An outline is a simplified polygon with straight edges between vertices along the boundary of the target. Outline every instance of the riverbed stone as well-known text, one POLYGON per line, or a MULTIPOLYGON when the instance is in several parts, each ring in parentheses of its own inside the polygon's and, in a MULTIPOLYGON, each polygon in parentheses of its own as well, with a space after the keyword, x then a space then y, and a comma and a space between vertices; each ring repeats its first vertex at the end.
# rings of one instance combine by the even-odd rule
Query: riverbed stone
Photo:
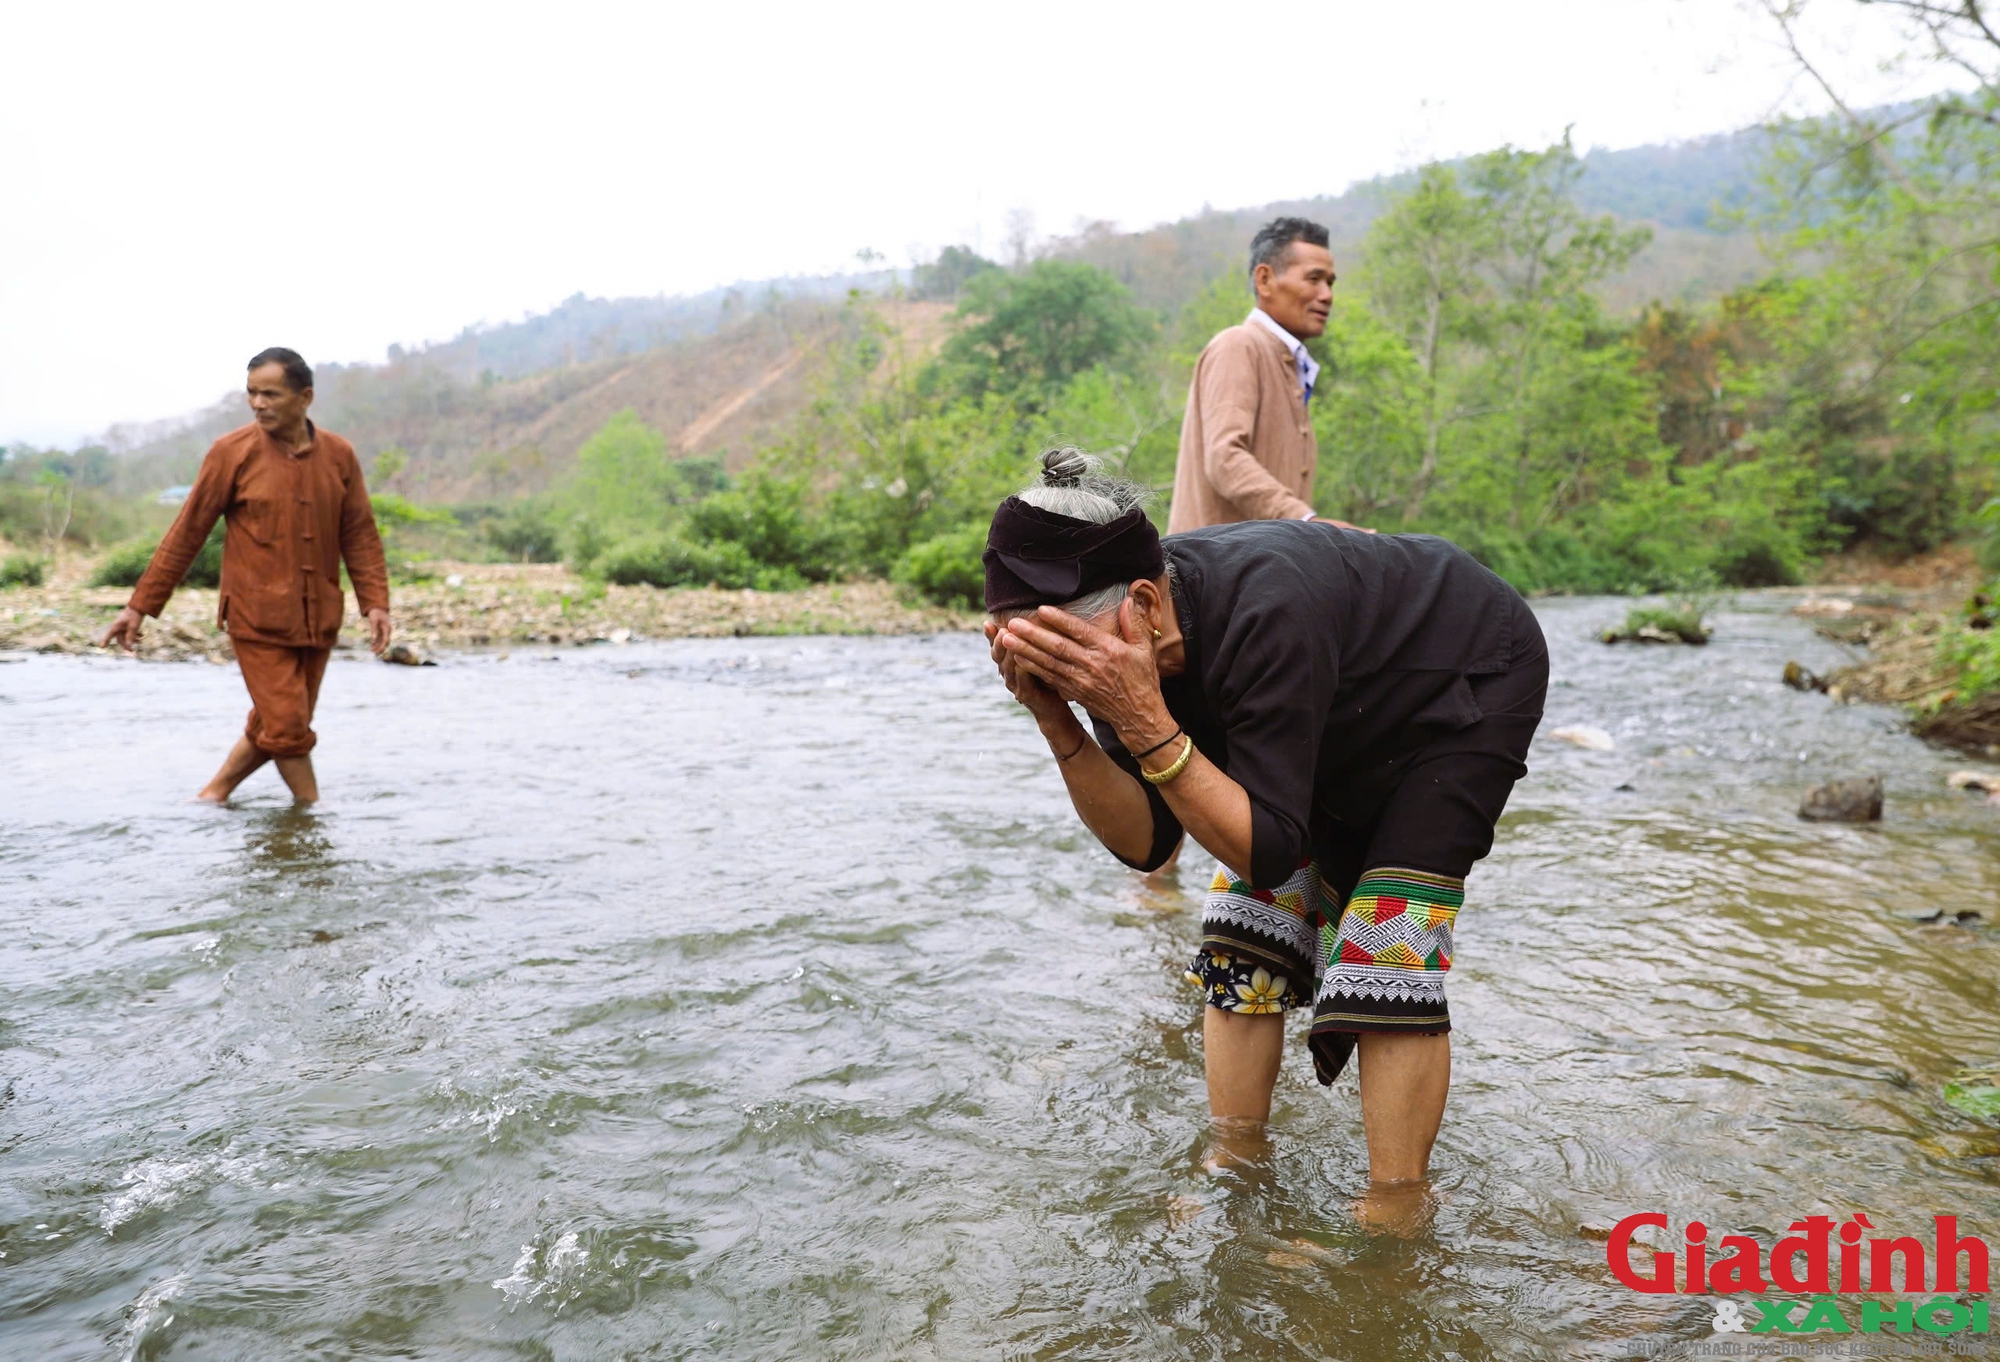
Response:
POLYGON ((1829 685, 1828 680, 1805 668, 1795 660, 1788 660, 1783 670, 1783 681, 1786 686, 1795 690, 1824 692, 1828 691, 1829 685))
POLYGON ((1871 822, 1881 820, 1884 800, 1883 782, 1881 776, 1866 776, 1835 781, 1815 787, 1808 792, 1798 811, 1800 817, 1809 821, 1871 822))
POLYGON ((1608 752, 1616 749, 1615 741, 1605 729, 1589 725, 1573 725, 1554 729, 1547 735, 1553 740, 1561 741, 1587 750, 1608 752))

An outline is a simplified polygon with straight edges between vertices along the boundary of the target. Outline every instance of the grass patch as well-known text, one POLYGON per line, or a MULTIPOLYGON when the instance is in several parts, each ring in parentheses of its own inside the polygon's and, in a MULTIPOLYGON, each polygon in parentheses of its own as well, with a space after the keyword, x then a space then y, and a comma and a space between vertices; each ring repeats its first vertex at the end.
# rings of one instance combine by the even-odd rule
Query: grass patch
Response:
POLYGON ((1606 629, 1601 636, 1603 642, 1652 642, 1703 645, 1709 641, 1712 631, 1705 618, 1716 603, 1711 597, 1690 596, 1675 599, 1662 606, 1635 607, 1629 610, 1622 625, 1606 629))

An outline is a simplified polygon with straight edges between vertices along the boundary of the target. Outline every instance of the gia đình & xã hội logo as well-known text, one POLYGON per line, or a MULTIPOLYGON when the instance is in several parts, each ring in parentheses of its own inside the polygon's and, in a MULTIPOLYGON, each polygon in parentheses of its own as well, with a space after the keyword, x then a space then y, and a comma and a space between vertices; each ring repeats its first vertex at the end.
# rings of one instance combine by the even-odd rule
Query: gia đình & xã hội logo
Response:
POLYGON ((1678 1253, 1635 1241, 1640 1229, 1667 1230, 1670 1221, 1663 1212, 1640 1212, 1620 1219, 1607 1239, 1606 1261, 1615 1280, 1643 1294, 1719 1294, 1711 1329, 1717 1333, 1778 1334, 1821 1333, 1984 1334, 1989 1331, 1988 1301, 1958 1298, 1989 1290, 1989 1252, 1983 1238, 1960 1231, 1956 1215, 1934 1215, 1930 1239, 1877 1231, 1867 1215, 1859 1212, 1837 1227, 1831 1216, 1811 1215, 1793 1223, 1768 1251, 1755 1237, 1739 1234, 1712 1236, 1704 1221, 1689 1221, 1683 1228, 1678 1253), (1634 1247, 1652 1250, 1648 1266, 1634 1264, 1634 1247), (1888 1300, 1893 1294, 1930 1298, 1888 1300))

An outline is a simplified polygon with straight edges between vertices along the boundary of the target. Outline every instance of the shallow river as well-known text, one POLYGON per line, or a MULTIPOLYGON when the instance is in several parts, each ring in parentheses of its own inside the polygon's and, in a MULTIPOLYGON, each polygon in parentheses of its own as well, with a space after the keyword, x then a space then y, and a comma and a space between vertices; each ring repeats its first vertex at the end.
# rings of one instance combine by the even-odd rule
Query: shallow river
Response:
POLYGON ((424 670, 335 662, 320 713, 322 806, 293 813, 266 771, 232 810, 188 806, 246 707, 234 668, 32 657, 0 666, 0 1345, 5 1357, 1519 1359, 1623 1356, 1635 1337, 1708 1337, 1709 1305, 1618 1288, 1582 1224, 1652 1209, 1772 1240, 1813 1210, 1921 1234, 1941 1210, 1994 1239, 2000 1168, 1991 1134, 1941 1102, 1940 1081, 2000 1049, 2000 938, 1989 928, 1914 924, 1909 913, 2000 901, 2000 813, 1943 787, 1957 760, 1896 732, 1891 713, 1783 690, 1782 662, 1838 660, 1773 598, 1743 598, 1707 650, 1607 648, 1590 640, 1623 603, 1573 599, 1539 607, 1555 658, 1548 717, 1492 857, 1471 878, 1451 982, 1456 1080, 1434 1167, 1441 1207, 1428 1234, 1372 1239, 1347 1213, 1366 1170, 1352 1075, 1321 1091, 1294 1028, 1268 1170, 1216 1182, 1198 1171, 1205 1127, 1197 1002, 1178 974, 1196 936, 1205 857, 1162 888, 1120 869, 1077 825, 1034 729, 997 686, 977 637, 700 641, 464 657, 424 670), (1804 824, 1793 813, 1809 783, 1872 770, 1888 777, 1888 819, 1877 828, 1804 824), (1547 729, 1584 722, 1616 735, 1611 754, 1550 742, 1547 729))

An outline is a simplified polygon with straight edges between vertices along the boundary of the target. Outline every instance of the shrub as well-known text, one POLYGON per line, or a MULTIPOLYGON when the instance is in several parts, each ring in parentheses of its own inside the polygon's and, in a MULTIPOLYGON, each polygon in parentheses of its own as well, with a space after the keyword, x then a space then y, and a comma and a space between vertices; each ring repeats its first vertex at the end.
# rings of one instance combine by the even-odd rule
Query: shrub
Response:
POLYGON ((385 531, 395 527, 421 525, 447 525, 455 523, 455 516, 447 509, 423 506, 397 494, 389 493, 378 493, 371 497, 371 507, 379 529, 385 531))
POLYGON ((157 541, 142 539, 128 541, 113 547, 97 565, 88 580, 90 586, 135 586, 148 565, 157 545, 157 541))
POLYGON ((2000 630, 1993 629, 1990 624, 1984 629, 1958 624, 1941 632, 1937 646, 1940 659, 1957 674, 1958 700, 1968 703, 2000 689, 2000 630))
POLYGON ((40 586, 44 581, 46 562, 41 558, 26 554, 15 554, 0 562, 0 588, 15 586, 40 586))
POLYGON ((797 589, 804 581, 794 570, 761 564, 740 544, 729 541, 701 544, 673 534, 654 534, 627 540, 599 555, 595 568, 606 580, 623 585, 645 584, 660 587, 714 585, 735 589, 749 587, 767 590, 797 589))
POLYGON ((1799 582, 1804 555, 1796 534, 1791 533, 1772 515, 1763 512, 1734 523, 1717 545, 1712 562, 1714 574, 1725 586, 1750 588, 1789 585, 1799 582))
POLYGON ((752 474, 738 489, 718 492, 695 503, 688 513, 688 529, 694 537, 715 543, 739 545, 755 560, 770 567, 788 569, 807 579, 824 580, 835 573, 840 558, 836 533, 807 510, 805 481, 752 474))
MULTIPOLYGON (((143 574, 157 548, 158 540, 135 539, 116 546, 101 560, 87 583, 93 586, 135 586, 143 574)), ((182 585, 210 588, 219 586, 224 526, 219 520, 191 563, 182 581, 182 585)))
POLYGON ((897 560, 891 578, 942 604, 963 606, 974 610, 983 608, 984 567, 981 561, 987 538, 987 527, 974 523, 913 545, 897 560))
POLYGON ((1984 528, 1984 536, 1978 547, 1978 560, 1981 566, 1990 572, 2000 572, 2000 498, 1993 498, 1986 501, 1975 517, 1984 528))
POLYGON ((561 556, 561 528, 545 509, 531 505, 517 505, 504 515, 485 523, 484 533, 489 542, 512 561, 546 563, 558 561, 561 556))

